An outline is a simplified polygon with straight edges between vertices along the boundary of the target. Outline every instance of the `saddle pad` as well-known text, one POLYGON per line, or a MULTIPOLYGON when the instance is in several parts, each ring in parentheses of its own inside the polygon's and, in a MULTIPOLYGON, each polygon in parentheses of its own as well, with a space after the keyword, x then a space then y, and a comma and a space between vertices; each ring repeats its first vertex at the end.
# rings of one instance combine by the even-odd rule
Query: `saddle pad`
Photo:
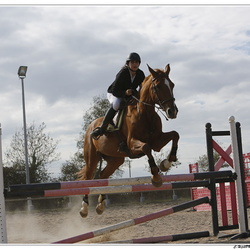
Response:
POLYGON ((113 124, 110 123, 107 128, 106 131, 107 132, 109 133, 112 132, 120 130, 120 129, 122 125, 123 117, 124 117, 125 109, 121 109, 123 110, 119 110, 117 114, 115 116, 113 120, 113 124))

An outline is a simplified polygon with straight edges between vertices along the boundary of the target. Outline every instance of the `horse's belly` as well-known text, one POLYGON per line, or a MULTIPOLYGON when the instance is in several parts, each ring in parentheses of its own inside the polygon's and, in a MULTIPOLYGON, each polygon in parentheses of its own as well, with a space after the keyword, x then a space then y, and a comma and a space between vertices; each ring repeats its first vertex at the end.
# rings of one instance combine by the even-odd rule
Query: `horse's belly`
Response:
POLYGON ((111 134, 101 136, 98 140, 93 140, 93 142, 98 152, 99 152, 107 156, 120 157, 124 157, 127 155, 123 152, 119 152, 119 146, 120 142, 118 139, 116 134, 114 133, 109 133, 111 134))

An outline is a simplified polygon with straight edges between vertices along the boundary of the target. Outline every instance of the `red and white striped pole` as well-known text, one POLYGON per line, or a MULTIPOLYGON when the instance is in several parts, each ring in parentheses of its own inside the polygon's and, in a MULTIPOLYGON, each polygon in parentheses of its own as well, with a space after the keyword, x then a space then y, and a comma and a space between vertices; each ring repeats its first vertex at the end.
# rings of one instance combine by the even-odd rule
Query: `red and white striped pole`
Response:
MULTIPOLYGON (((7 193, 6 192, 7 197, 32 197, 36 196, 41 197, 55 196, 54 194, 56 193, 60 196, 64 195, 68 195, 95 194, 102 192, 106 192, 105 187, 107 187, 107 192, 112 193, 112 190, 116 190, 121 189, 122 192, 130 192, 125 190, 132 185, 134 190, 138 185, 138 188, 145 188, 145 190, 137 190, 140 191, 146 191, 148 190, 144 183, 149 185, 152 191, 152 184, 147 184, 151 182, 151 177, 136 177, 138 178, 124 179, 104 179, 80 181, 71 182, 55 183, 27 184, 11 185, 7 193)), ((233 177, 232 171, 216 171, 214 172, 201 173, 185 174, 178 174, 174 175, 162 176, 163 182, 176 181, 186 181, 187 185, 192 181, 208 179, 213 178, 233 177)), ((170 184, 167 182, 165 186, 164 184, 160 187, 154 190, 162 190, 170 184)))
POLYGON ((188 208, 204 203, 208 203, 209 202, 209 198, 208 197, 205 197, 192 201, 187 202, 180 205, 176 205, 176 206, 147 215, 133 219, 129 220, 113 225, 97 230, 79 235, 77 236, 54 242, 54 244, 69 243, 74 243, 92 238, 111 232, 125 228, 139 224, 152 220, 168 215, 172 214, 176 212, 181 211, 188 208))

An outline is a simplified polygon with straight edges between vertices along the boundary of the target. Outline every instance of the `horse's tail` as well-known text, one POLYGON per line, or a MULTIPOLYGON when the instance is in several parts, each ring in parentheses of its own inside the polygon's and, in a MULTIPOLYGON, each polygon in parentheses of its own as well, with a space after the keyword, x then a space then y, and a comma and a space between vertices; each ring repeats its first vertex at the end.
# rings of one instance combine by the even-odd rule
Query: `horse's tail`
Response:
POLYGON ((85 163, 85 164, 82 169, 78 172, 77 173, 78 180, 86 180, 93 179, 95 173, 96 167, 97 164, 100 159, 98 159, 96 149, 90 134, 98 125, 99 127, 102 121, 102 118, 98 118, 89 125, 86 131, 84 140, 83 151, 83 155, 85 163), (93 165, 93 161, 94 163, 94 168, 93 165))

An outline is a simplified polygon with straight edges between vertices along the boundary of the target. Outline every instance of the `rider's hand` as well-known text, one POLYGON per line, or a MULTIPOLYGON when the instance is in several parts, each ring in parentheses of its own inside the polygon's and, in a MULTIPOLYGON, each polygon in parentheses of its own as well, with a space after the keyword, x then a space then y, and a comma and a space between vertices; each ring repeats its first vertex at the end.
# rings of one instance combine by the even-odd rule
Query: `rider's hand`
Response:
POLYGON ((127 96, 129 96, 133 94, 133 93, 132 89, 127 89, 125 93, 126 93, 127 96))

